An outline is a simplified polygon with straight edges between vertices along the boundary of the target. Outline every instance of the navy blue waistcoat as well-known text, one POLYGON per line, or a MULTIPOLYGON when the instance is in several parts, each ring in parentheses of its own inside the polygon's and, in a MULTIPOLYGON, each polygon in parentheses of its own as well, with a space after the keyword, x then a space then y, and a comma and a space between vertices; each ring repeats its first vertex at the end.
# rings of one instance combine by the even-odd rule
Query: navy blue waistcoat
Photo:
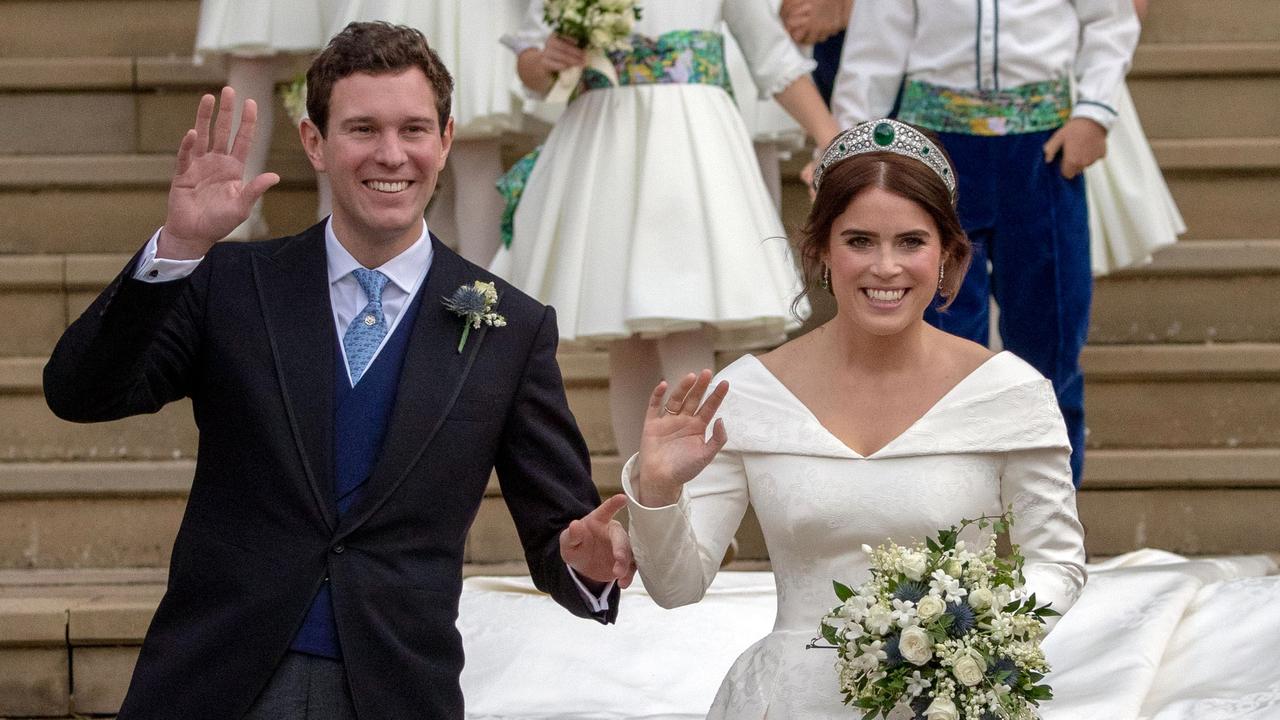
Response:
MULTIPOLYGON (((417 315, 420 298, 416 295, 407 305, 395 331, 381 349, 355 387, 351 386, 340 342, 336 342, 333 385, 334 396, 333 447, 335 485, 333 489, 339 518, 356 504, 379 456, 392 412, 408 341, 417 315)), ((292 650, 336 659, 342 657, 332 602, 330 583, 326 579, 316 596, 291 646, 292 650)))

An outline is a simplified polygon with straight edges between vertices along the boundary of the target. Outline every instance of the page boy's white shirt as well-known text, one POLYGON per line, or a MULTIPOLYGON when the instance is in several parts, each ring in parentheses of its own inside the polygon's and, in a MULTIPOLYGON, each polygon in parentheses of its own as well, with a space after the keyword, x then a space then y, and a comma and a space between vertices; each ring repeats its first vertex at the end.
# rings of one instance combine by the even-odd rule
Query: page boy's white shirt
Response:
POLYGON ((832 110, 842 127, 889 115, 904 78, 956 89, 996 90, 1068 77, 1075 86, 1076 98, 1071 117, 1086 117, 1109 129, 1117 116, 1111 101, 1128 71, 1141 29, 1131 0, 857 0, 853 7, 832 100, 832 110))
MULTIPOLYGON (((430 268, 434 252, 424 219, 421 234, 412 246, 376 269, 388 276, 389 281, 382 295, 383 311, 389 330, 370 361, 370 365, 397 327, 407 302, 416 296, 430 268)), ((338 338, 340 344, 350 322, 368 303, 365 293, 350 271, 362 266, 340 243, 333 231, 331 217, 325 227, 326 254, 331 306, 338 338)), ((159 236, 163 228, 155 232, 143 249, 133 275, 134 279, 146 282, 162 282, 182 279, 190 275, 203 259, 176 260, 157 257, 159 236)), ((600 613, 609 610, 608 597, 615 583, 610 581, 599 594, 590 592, 572 567, 566 567, 584 600, 594 613, 600 613)), ((343 359, 346 363, 344 347, 343 359)))

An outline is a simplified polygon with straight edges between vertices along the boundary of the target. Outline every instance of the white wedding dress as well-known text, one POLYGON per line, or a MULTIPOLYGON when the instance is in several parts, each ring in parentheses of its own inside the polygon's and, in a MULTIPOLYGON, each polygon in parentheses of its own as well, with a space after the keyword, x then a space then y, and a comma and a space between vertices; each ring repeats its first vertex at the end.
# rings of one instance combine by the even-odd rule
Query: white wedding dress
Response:
POLYGON ((660 605, 671 607, 698 602, 710 584, 749 503, 754 509, 764 534, 777 584, 777 612, 772 631, 739 656, 721 686, 708 717, 741 720, 772 718, 849 718, 852 710, 842 704, 831 652, 804 648, 816 634, 818 619, 836 603, 831 580, 857 585, 867 579, 868 561, 860 547, 892 540, 905 545, 969 518, 996 515, 1011 504, 1016 517, 1011 539, 1022 547, 1029 590, 1065 613, 1085 584, 1083 534, 1076 512, 1065 429, 1049 382, 1016 356, 1006 352, 995 355, 961 381, 908 429, 881 449, 864 458, 835 438, 755 357, 745 355, 718 376, 731 384, 721 411, 730 440, 710 466, 686 486, 678 505, 649 509, 636 503, 630 487, 630 463, 623 472, 623 487, 633 499, 629 507, 631 539, 645 587, 660 605))

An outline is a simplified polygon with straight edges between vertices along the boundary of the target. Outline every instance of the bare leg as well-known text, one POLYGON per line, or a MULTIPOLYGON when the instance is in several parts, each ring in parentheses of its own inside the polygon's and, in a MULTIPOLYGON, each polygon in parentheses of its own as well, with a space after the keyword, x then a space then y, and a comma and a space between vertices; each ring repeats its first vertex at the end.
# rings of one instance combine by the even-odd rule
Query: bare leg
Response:
POLYGON ((656 341, 633 338, 612 342, 609 346, 610 374, 609 381, 609 402, 615 441, 619 456, 625 459, 630 457, 638 451, 645 413, 650 394, 661 379, 659 358, 656 341))
POLYGON ((689 373, 697 373, 704 369, 715 370, 715 360, 714 349, 709 336, 706 332, 699 330, 670 334, 656 341, 662 375, 673 384, 681 377, 689 373))
MULTIPOLYGON (((233 134, 239 125, 244 100, 252 99, 256 102, 258 110, 257 123, 258 131, 246 161, 245 180, 258 176, 265 170, 274 126, 274 70, 275 60, 271 57, 240 57, 232 55, 228 59, 228 84, 236 90, 242 104, 235 112, 233 134)), ((268 231, 262 212, 262 198, 255 203, 248 219, 229 234, 229 238, 243 240, 268 236, 268 231)))
POLYGON ((501 230, 500 221, 506 202, 494 185, 502 173, 499 139, 494 138, 455 140, 450 155, 451 179, 454 186, 454 211, 458 232, 457 241, 460 254, 465 258, 481 266, 487 266, 499 247, 501 230))
POLYGON ((756 141, 754 147, 758 163, 766 186, 774 202, 775 208, 781 213, 781 197, 780 154, 776 143, 772 142, 756 141))

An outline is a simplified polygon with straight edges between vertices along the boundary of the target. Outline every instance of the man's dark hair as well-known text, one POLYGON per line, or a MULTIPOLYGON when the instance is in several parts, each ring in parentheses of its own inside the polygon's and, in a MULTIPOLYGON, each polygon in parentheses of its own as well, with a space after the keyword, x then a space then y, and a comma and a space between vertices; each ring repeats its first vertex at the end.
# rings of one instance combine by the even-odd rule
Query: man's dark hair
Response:
POLYGON ((451 76, 437 54, 430 48, 424 35, 415 28, 380 22, 352 22, 335 36, 313 61, 307 73, 307 113, 323 137, 327 136, 330 100, 333 88, 338 80, 356 73, 382 74, 395 73, 414 67, 421 69, 435 93, 440 134, 444 132, 450 113, 453 84, 451 76))

